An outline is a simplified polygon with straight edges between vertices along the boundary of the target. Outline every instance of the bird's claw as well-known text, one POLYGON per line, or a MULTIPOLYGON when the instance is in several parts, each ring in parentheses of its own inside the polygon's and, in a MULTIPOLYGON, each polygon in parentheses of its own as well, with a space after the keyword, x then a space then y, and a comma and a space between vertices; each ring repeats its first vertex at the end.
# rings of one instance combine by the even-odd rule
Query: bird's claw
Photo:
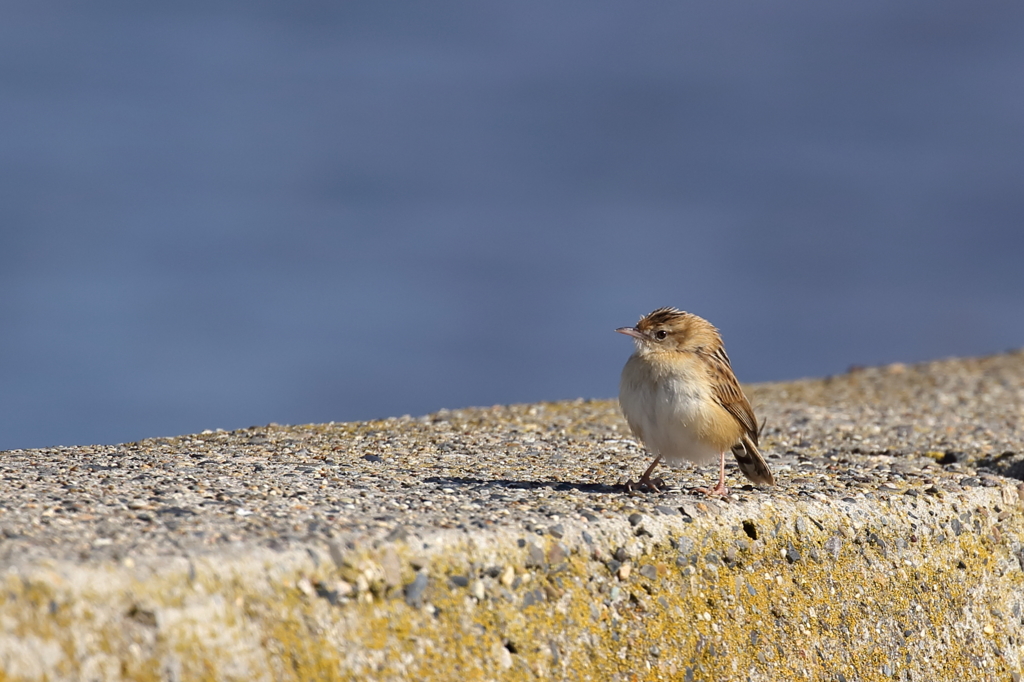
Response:
POLYGON ((646 492, 661 493, 666 484, 661 477, 653 479, 649 477, 642 477, 634 482, 627 482, 625 485, 627 491, 631 493, 640 491, 642 489, 646 492))
POLYGON ((724 497, 729 494, 729 488, 723 484, 719 484, 712 488, 696 488, 695 491, 706 495, 710 497, 724 497))

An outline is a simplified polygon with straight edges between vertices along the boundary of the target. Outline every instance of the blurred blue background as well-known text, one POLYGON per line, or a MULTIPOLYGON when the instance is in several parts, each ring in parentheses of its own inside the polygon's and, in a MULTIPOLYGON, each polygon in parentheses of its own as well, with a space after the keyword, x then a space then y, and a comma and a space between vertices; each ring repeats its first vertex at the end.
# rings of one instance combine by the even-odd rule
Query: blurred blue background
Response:
POLYGON ((631 343, 612 331, 660 305, 674 305, 707 317, 722 330, 741 381, 765 381, 842 372, 849 366, 996 352, 1024 344, 1024 5, 1014 2, 925 1, 824 4, 807 0, 684 2, 368 2, 72 2, 11 0, 0 11, 0 449, 111 442, 257 424, 355 420, 482 404, 613 396, 631 343))

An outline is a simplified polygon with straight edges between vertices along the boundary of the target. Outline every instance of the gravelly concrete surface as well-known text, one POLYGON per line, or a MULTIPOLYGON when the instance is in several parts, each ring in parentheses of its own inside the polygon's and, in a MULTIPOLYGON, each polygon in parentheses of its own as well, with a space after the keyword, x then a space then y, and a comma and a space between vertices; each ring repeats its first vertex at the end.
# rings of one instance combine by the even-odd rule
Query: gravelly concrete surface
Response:
POLYGON ((1024 636, 1024 511, 1017 474, 1024 468, 1024 352, 989 357, 862 369, 831 378, 747 387, 756 411, 765 421, 763 448, 780 484, 772 489, 750 487, 731 466, 729 497, 713 501, 694 491, 715 478, 713 467, 662 469, 668 488, 662 493, 628 493, 621 484, 636 477, 650 460, 630 438, 615 402, 585 401, 446 411, 420 418, 288 427, 274 425, 125 444, 0 453, 0 584, 0 671, 5 679, 499 679, 786 679, 907 680, 1020 679, 1024 636))
MULTIPOLYGON (((661 494, 627 494, 620 484, 637 477, 650 459, 634 443, 614 401, 600 400, 445 411, 422 418, 299 426, 268 426, 112 445, 0 452, 0 559, 8 564, 45 557, 89 562, 152 554, 193 554, 254 545, 283 549, 312 538, 381 537, 425 529, 514 527, 539 533, 566 517, 609 512, 678 513, 682 506, 706 499, 692 491, 714 479, 713 467, 661 469, 669 489, 661 494)), ((1015 474, 1023 451, 1020 428, 1024 417, 1024 353, 993 357, 866 369, 824 379, 747 387, 759 418, 765 418, 764 449, 780 483, 774 490, 754 489, 730 463, 731 504, 765 495, 786 499, 807 496, 860 497, 885 492, 998 484, 995 474, 1015 474)))

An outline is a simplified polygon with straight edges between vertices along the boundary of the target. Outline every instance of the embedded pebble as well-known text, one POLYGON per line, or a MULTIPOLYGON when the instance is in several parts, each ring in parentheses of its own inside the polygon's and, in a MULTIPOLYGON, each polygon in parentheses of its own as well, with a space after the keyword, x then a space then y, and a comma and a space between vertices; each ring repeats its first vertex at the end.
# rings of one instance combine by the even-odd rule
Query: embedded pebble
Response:
POLYGON ((404 596, 407 604, 415 608, 419 608, 422 604, 423 594, 428 585, 429 580, 425 573, 419 572, 413 582, 409 583, 404 590, 404 596))
POLYGON ((525 564, 526 568, 543 568, 545 565, 545 558, 544 551, 537 545, 533 543, 528 543, 528 553, 525 564))
POLYGON ((565 560, 567 556, 566 547, 560 543, 556 543, 551 546, 548 552, 547 560, 549 564, 553 566, 558 564, 565 560))

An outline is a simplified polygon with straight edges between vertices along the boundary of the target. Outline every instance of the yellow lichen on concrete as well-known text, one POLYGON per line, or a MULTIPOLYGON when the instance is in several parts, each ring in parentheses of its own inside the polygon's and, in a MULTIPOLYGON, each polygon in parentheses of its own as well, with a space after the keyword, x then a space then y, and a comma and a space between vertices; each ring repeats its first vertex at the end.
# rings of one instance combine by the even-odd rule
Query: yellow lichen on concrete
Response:
POLYGON ((649 517, 637 528, 620 518, 568 525, 565 539, 497 533, 466 539, 448 537, 428 551, 402 543, 350 552, 340 564, 316 562, 305 556, 264 556, 150 571, 136 581, 127 569, 100 569, 86 582, 68 580, 56 569, 6 577, 2 607, 4 679, 81 679, 87 667, 99 678, 244 680, 439 679, 813 679, 913 679, 978 679, 1018 672, 1023 576, 1012 548, 1024 535, 1020 510, 997 514, 989 507, 999 497, 979 493, 951 499, 885 500, 871 506, 814 502, 720 511, 693 519, 649 517), (405 588, 415 575, 408 563, 415 559, 430 578, 420 604, 407 604, 405 588), (403 566, 400 583, 388 585, 382 562, 397 559, 403 566), (941 526, 956 514, 959 532, 941 526), (611 558, 619 548, 629 556, 620 562, 611 558), (363 587, 342 595, 340 584, 363 587))
POLYGON ((129 444, 115 451, 8 452, 12 466, 46 460, 57 469, 72 461, 85 472, 27 492, 9 479, 3 532, 7 562, 0 584, 0 680, 701 680, 762 682, 780 680, 1020 680, 1024 639, 1024 518, 1015 473, 1024 470, 1012 433, 1024 388, 1022 357, 1009 356, 937 366, 863 371, 827 380, 755 387, 770 421, 762 440, 781 484, 761 490, 730 479, 733 493, 721 501, 694 494, 703 472, 684 469, 665 472, 672 485, 661 494, 630 493, 618 485, 650 461, 630 440, 613 401, 499 407, 364 423, 259 428, 129 444), (108 474, 133 493, 122 509, 113 493, 101 506, 74 492, 63 511, 37 501, 86 488, 108 474), (133 483, 140 469, 151 469, 145 486, 133 483), (940 387, 942 400, 916 407, 940 387))
MULTIPOLYGON (((781 509, 766 504, 756 520, 714 514, 689 522, 652 519, 638 544, 628 523, 608 520, 591 529, 593 545, 575 537, 565 542, 535 537, 524 546, 510 536, 448 544, 428 557, 430 582, 421 607, 407 605, 401 587, 370 584, 350 597, 331 597, 331 583, 357 574, 380 574, 381 549, 350 555, 343 564, 235 565, 226 581, 222 566, 196 566, 193 576, 180 571, 146 583, 125 585, 126 620, 159 630, 140 656, 140 640, 110 620, 102 638, 69 640, 77 627, 53 603, 72 600, 65 581, 25 581, 8 589, 7 617, 20 605, 20 635, 57 640, 67 660, 120 660, 135 647, 134 663, 121 669, 133 679, 167 679, 169 670, 183 679, 530 679, 545 677, 573 679, 816 679, 843 674, 848 680, 901 679, 905 670, 926 679, 976 679, 987 672, 1004 676, 1019 665, 1016 648, 1021 632, 1018 597, 1024 580, 1006 543, 1022 536, 1021 513, 1003 514, 996 527, 986 507, 966 501, 955 507, 939 500, 917 502, 920 515, 967 514, 978 522, 956 534, 903 540, 905 504, 884 503, 852 514, 824 502, 781 509), (631 548, 631 557, 612 571, 607 558, 616 548, 593 539, 599 536, 631 548), (512 568, 517 579, 505 588, 491 564, 512 568), (528 554, 532 543, 544 558, 528 554), (482 583, 474 596, 470 581, 482 583)), ((405 560, 415 552, 400 544, 396 552, 405 560)), ((68 677, 67 665, 51 670, 58 677, 68 677)))
MULTIPOLYGON (((1022 586, 1019 566, 1009 571, 1010 558, 987 538, 964 534, 959 541, 925 542, 913 552, 885 548, 895 537, 867 527, 866 535, 852 537, 833 558, 818 561, 805 557, 832 537, 825 530, 805 539, 781 532, 727 563, 707 562, 707 553, 726 553, 738 538, 732 529, 703 529, 704 558, 678 566, 679 551, 668 543, 652 543, 636 562, 650 568, 621 580, 579 547, 556 567, 526 569, 520 551, 506 556, 523 582, 507 598, 489 578, 486 596, 480 601, 444 577, 472 572, 471 554, 451 552, 430 566, 435 576, 425 608, 411 609, 400 598, 316 608, 314 617, 295 591, 279 593, 273 632, 274 650, 291 652, 295 679, 362 677, 385 679, 531 679, 537 676, 576 679, 659 679, 820 679, 842 673, 848 680, 897 679, 906 668, 927 679, 974 679, 986 671, 1007 673, 1017 660, 1004 654, 1013 644, 990 623, 999 590, 1009 595, 1022 586), (987 623, 993 635, 981 642, 987 623), (993 590, 988 582, 1006 582, 993 590)), ((1019 531, 1020 514, 1001 522, 1019 531)), ((782 519, 768 516, 761 523, 769 528, 782 519)))

